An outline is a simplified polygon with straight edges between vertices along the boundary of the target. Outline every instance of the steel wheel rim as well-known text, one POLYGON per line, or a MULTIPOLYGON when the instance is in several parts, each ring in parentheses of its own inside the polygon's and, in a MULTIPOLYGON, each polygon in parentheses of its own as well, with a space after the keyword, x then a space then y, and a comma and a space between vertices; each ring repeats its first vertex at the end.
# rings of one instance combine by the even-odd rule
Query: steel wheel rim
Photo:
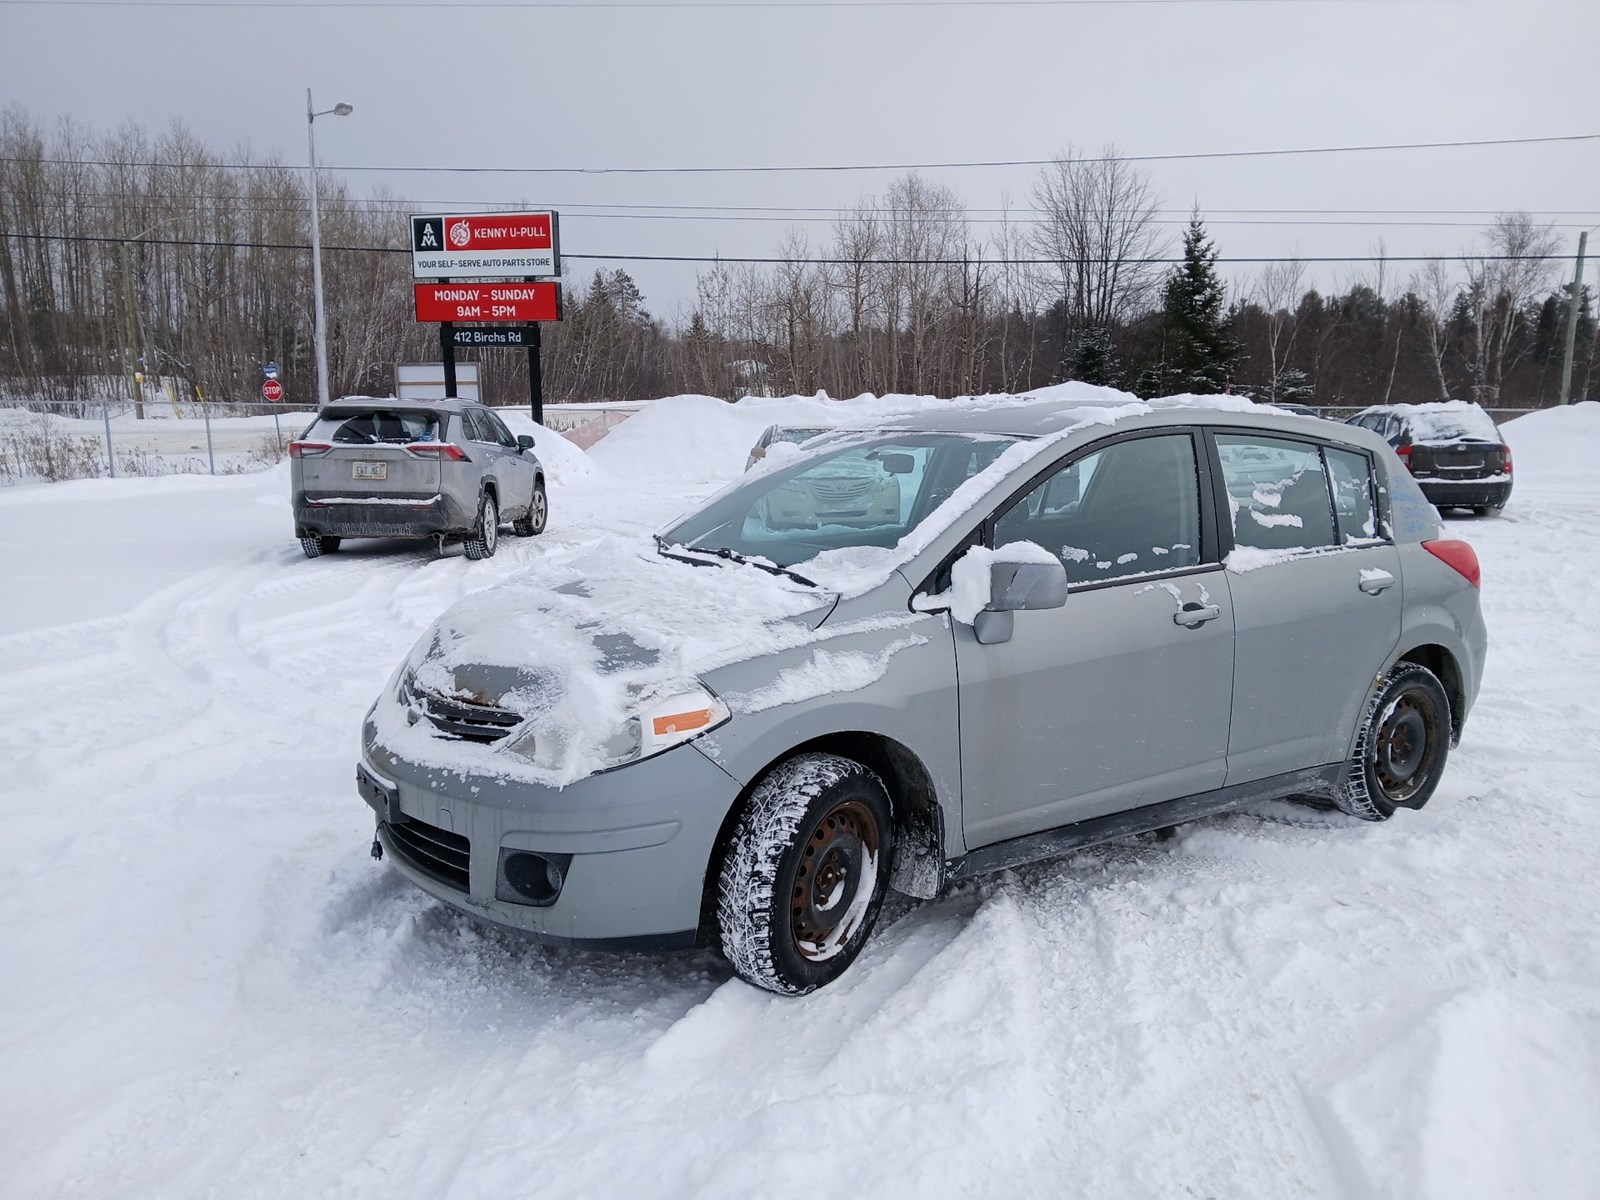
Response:
POLYGON ((862 927, 876 891, 882 863, 880 830, 874 813, 860 800, 843 800, 824 815, 800 850, 800 859, 790 897, 790 930, 798 953, 806 960, 822 963, 843 951, 862 927))
POLYGON ((1375 739, 1375 774, 1385 796, 1393 802, 1403 802, 1417 793, 1425 782, 1432 757, 1427 718, 1412 693, 1406 693, 1396 700, 1382 720, 1375 739))

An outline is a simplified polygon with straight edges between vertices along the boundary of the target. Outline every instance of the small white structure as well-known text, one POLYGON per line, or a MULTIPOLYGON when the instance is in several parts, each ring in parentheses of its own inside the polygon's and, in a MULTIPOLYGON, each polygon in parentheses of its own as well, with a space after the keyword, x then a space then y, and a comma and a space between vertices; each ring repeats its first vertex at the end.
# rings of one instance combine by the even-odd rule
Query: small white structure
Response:
MULTIPOLYGON (((445 396, 444 364, 440 362, 427 363, 396 363, 396 399, 437 399, 445 396)), ((481 400, 477 362, 458 362, 455 367, 458 398, 476 401, 481 400)))

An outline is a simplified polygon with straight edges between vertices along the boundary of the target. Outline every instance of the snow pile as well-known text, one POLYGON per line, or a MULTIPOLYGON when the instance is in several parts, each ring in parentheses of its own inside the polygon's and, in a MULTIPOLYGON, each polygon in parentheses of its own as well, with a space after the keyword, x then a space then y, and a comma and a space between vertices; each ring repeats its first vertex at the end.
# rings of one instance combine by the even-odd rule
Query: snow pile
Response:
POLYGON ((1593 494, 1600 490, 1600 401, 1586 401, 1578 404, 1535 411, 1508 421, 1500 427, 1502 435, 1512 450, 1516 493, 1513 500, 1528 489, 1575 489, 1593 494))
POLYGON ((500 408, 495 411, 514 435, 529 435, 535 439, 535 452, 545 470, 548 482, 552 484, 570 484, 591 475, 594 470, 593 460, 570 440, 559 433, 533 421, 530 415, 520 409, 500 408))

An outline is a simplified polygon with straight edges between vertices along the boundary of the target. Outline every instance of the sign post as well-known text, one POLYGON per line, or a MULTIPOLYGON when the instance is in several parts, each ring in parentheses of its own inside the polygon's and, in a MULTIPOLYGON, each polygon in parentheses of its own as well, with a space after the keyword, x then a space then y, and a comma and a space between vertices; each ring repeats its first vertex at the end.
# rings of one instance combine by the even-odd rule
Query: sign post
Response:
POLYGON ((547 210, 515 213, 444 214, 411 217, 414 295, 418 322, 438 321, 446 397, 457 395, 455 353, 457 348, 526 347, 529 355, 530 408, 535 421, 542 424, 543 413, 540 322, 562 319, 559 277, 559 213, 547 210))

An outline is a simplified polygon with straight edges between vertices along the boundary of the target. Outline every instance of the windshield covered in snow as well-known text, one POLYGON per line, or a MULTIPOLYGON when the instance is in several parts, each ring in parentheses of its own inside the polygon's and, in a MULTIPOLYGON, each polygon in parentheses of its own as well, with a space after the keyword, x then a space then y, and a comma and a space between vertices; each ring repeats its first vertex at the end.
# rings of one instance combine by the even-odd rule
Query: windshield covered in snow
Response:
POLYGON ((864 434, 785 461, 783 465, 755 474, 680 522, 663 536, 665 544, 758 557, 787 568, 826 551, 854 547, 893 547, 966 481, 992 463, 1015 439, 988 435, 920 434, 864 434))

